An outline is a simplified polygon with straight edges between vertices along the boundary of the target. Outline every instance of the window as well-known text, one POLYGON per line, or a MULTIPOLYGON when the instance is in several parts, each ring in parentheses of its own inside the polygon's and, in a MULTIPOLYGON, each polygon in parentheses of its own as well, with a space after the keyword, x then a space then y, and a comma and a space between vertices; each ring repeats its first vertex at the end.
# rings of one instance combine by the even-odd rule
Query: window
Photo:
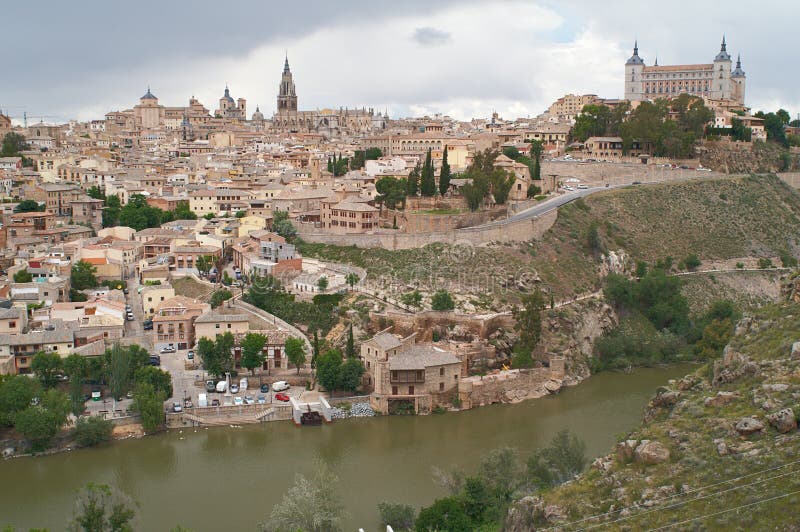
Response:
POLYGON ((9 324, 9 328, 15 328, 16 326, 16 322, 14 321, 10 321, 9 324))
POLYGON ((445 383, 441 382, 439 384, 439 391, 444 391, 444 384, 445 383))
POLYGON ((408 390, 408 394, 410 395, 414 395, 415 393, 415 387, 413 386, 409 386, 408 390))
POLYGON ((218 329, 220 328, 220 324, 218 322, 216 325, 215 323, 215 328, 218 329))
POLYGON ((227 324, 227 328, 230 329, 231 329, 231 324, 227 324))
POLYGON ((444 374, 444 367, 440 367, 440 371, 439 372, 440 376, 443 376, 444 374))
POLYGON ((457 374, 455 375, 454 376, 454 380, 456 380, 457 382, 458 378, 458 374, 457 374))
MULTIPOLYGON (((398 387, 396 386, 392 386, 392 395, 398 395, 398 387)), ((24 359, 23 362, 24 364, 24 359)))

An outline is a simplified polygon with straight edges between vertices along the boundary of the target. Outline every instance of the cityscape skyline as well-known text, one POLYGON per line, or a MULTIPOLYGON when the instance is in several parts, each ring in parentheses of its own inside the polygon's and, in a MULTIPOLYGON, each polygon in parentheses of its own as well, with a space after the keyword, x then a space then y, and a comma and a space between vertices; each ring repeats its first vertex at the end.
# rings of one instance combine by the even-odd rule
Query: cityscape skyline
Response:
MULTIPOLYGON (((257 104, 265 115, 272 115, 284 57, 288 50, 302 109, 350 107, 388 109, 392 117, 442 113, 461 120, 489 116, 494 110, 508 118, 536 116, 563 93, 592 93, 609 98, 623 97, 622 67, 636 38, 646 63, 701 63, 717 50, 720 37, 727 34, 731 55, 741 54, 749 77, 747 104, 755 110, 785 107, 794 115, 800 107, 800 99, 791 90, 797 72, 782 69, 770 56, 786 33, 779 28, 799 7, 770 1, 758 12, 745 17, 746 5, 734 3, 722 15, 705 5, 693 6, 694 17, 684 24, 688 31, 675 35, 676 13, 659 13, 663 24, 648 25, 643 32, 640 20, 644 7, 623 1, 613 13, 594 13, 585 2, 575 1, 557 5, 551 2, 497 1, 488 11, 475 2, 442 2, 432 6, 414 3, 401 13, 389 12, 367 3, 351 2, 334 9, 312 0, 299 8, 238 3, 232 12, 255 11, 253 16, 198 39, 196 21, 212 4, 201 3, 195 10, 182 3, 149 10, 146 2, 128 18, 113 17, 115 7, 102 7, 78 21, 61 5, 54 5, 41 24, 51 37, 50 43, 32 42, 9 60, 9 67, 24 75, 0 91, 0 107, 18 123, 26 111, 29 120, 58 121, 100 119, 108 111, 130 108, 148 84, 164 103, 181 106, 193 95, 209 106, 219 98, 227 84, 235 95, 247 98, 252 110, 257 104), (136 35, 127 43, 94 48, 76 64, 42 52, 56 41, 66 56, 76 56, 108 30, 82 35, 67 35, 73 23, 95 28, 103 16, 113 18, 116 33, 136 35), (763 17, 776 27, 768 42, 749 29, 763 17), (785 9, 787 16, 773 21, 774 7, 785 9), (42 76, 59 79, 58 90, 42 76)), ((24 28, 10 28, 9 41, 23 38, 24 28)), ((24 6, 13 6, 16 15, 31 19, 24 6)))

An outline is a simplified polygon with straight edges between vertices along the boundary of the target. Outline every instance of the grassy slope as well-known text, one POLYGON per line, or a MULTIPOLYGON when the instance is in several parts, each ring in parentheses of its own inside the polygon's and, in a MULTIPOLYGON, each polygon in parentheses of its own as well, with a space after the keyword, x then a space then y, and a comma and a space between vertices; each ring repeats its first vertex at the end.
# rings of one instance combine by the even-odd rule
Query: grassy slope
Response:
MULTIPOLYGON (((682 495, 648 508, 632 506, 641 502, 646 489, 681 487, 692 490, 800 460, 800 433, 780 434, 766 422, 765 415, 784 407, 793 407, 796 414, 800 412, 800 361, 790 359, 791 343, 800 340, 800 305, 789 304, 762 308, 756 315, 758 325, 745 334, 734 337, 730 345, 759 364, 761 374, 712 388, 708 383, 709 369, 701 368, 694 376, 700 384, 683 393, 675 407, 659 407, 652 422, 644 424, 625 438, 656 440, 668 446, 672 455, 668 462, 656 465, 625 464, 615 460, 606 474, 593 467, 580 480, 545 494, 545 500, 567 509, 569 522, 607 512, 614 505, 614 509, 633 508, 630 518, 609 524, 627 513, 613 513, 603 520, 602 530, 649 529, 755 502, 766 498, 800 490, 800 477, 796 472, 776 479, 770 477, 791 471, 800 471, 800 464, 769 474, 761 474, 713 489, 682 495), (763 433, 742 437, 731 428, 742 416, 758 416, 767 426, 763 433), (719 391, 735 391, 740 396, 724 407, 704 406, 704 399, 715 395, 719 391), (740 447, 739 454, 718 455, 714 439, 722 439, 728 447, 740 447), (765 383, 782 383, 790 385, 786 391, 767 391, 761 385, 765 383), (775 402, 765 410, 761 406, 768 398, 775 402), (690 502, 671 508, 664 507, 686 501, 690 502), (749 486, 744 484, 764 480, 749 486), (738 486, 736 490, 720 492, 738 486)), ((782 529, 798 520, 796 510, 800 495, 790 497, 759 505, 740 513, 733 512, 696 522, 704 529, 732 529, 751 530, 782 529)), ((598 523, 589 521, 567 527, 563 530, 573 530, 598 523)))
POLYGON ((455 292, 486 300, 489 293, 498 302, 515 302, 521 292, 517 289, 504 287, 509 280, 539 277, 561 299, 595 290, 598 286, 596 262, 586 249, 588 227, 596 222, 604 246, 609 249, 623 249, 634 258, 651 262, 671 256, 678 261, 690 253, 697 253, 702 260, 735 258, 751 255, 775 256, 800 242, 800 196, 774 177, 741 177, 633 187, 600 193, 561 208, 557 222, 540 241, 515 245, 497 245, 465 249, 436 244, 419 249, 394 251, 308 244, 300 246, 304 255, 366 267, 372 279, 396 280, 408 286, 397 288, 401 293, 413 285, 428 290, 448 285, 455 292))

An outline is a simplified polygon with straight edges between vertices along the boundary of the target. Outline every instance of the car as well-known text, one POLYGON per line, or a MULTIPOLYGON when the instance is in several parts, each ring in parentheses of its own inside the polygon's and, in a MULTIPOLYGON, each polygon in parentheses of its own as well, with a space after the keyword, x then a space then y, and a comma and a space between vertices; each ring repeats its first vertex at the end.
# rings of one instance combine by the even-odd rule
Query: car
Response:
POLYGON ((91 392, 91 399, 94 401, 100 401, 101 397, 101 391, 98 389, 96 389, 91 392))
POLYGON ((244 398, 244 402, 249 405, 255 404, 255 399, 250 395, 246 395, 244 398))
POLYGON ((289 401, 289 397, 287 394, 281 393, 279 393, 275 395, 276 400, 283 402, 287 402, 289 401))
POLYGON ((581 190, 585 190, 589 188, 588 186, 584 184, 581 184, 576 187, 581 190))
POLYGON ((260 393, 257 397, 257 403, 260 404, 264 404, 266 403, 266 399, 265 395, 261 394, 260 393))
POLYGON ((605 186, 607 189, 609 187, 609 183, 606 183, 605 186))
POLYGON ((282 392, 287 390, 291 387, 290 386, 286 381, 277 381, 271 385, 274 392, 282 392))
POLYGON ((155 366, 160 366, 161 364, 161 360, 159 355, 151 355, 149 359, 150 363, 150 365, 155 366))
POLYGON ((193 360, 195 355, 194 351, 193 350, 189 350, 187 354, 187 358, 190 360, 193 360))
POLYGON ((270 389, 269 384, 265 383, 264 383, 260 385, 260 389, 261 393, 265 394, 269 393, 270 389))
POLYGON ((129 293, 129 289, 127 287, 123 289, 123 293, 126 295, 130 294, 129 293))
POLYGON ((180 403, 178 402, 173 402, 172 407, 172 411, 176 413, 181 412, 182 412, 183 409, 180 403))
POLYGON ((238 396, 237 395, 234 399, 234 405, 239 406, 243 405, 243 401, 242 397, 238 396))
POLYGON ((132 311, 132 307, 128 304, 125 305, 126 312, 131 313, 132 311))
POLYGON ((239 392, 239 385, 235 384, 237 383, 232 383, 230 386, 230 393, 235 394, 239 392))
POLYGON ((170 346, 167 346, 160 349, 160 353, 164 354, 168 353, 172 353, 176 352, 176 349, 175 348, 170 346))
POLYGON ((152 322, 148 323, 144 323, 143 329, 146 331, 153 330, 153 326, 152 322))
POLYGON ((184 399, 184 403, 183 407, 186 409, 190 409, 193 408, 193 404, 191 399, 187 398, 188 399, 184 399))
POLYGON ((126 394, 126 398, 128 399, 132 399, 134 396, 133 392, 132 391, 128 391, 126 394))
POLYGON ((207 392, 215 392, 216 390, 216 385, 214 381, 212 380, 207 380, 205 383, 205 388, 207 392))
POLYGON ((641 181, 634 181, 633 180, 632 185, 640 185, 641 183, 641 181))
POLYGON ((246 391, 249 383, 247 378, 245 377, 244 377, 240 379, 239 383, 239 387, 242 391, 246 391))
POLYGON ((220 402, 219 399, 214 398, 213 400, 212 398, 211 405, 212 407, 216 407, 220 406, 220 402))

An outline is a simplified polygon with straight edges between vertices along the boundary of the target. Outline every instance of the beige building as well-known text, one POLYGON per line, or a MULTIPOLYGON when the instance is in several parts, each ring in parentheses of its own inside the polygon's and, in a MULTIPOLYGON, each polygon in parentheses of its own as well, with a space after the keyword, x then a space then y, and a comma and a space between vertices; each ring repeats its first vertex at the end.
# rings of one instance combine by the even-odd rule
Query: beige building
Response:
POLYGON ((384 414, 389 414, 401 411, 409 411, 417 413, 428 413, 436 406, 449 404, 457 392, 459 380, 463 375, 464 367, 463 361, 453 353, 432 344, 417 344, 414 335, 403 338, 383 330, 372 338, 364 342, 361 347, 361 357, 366 369, 364 377, 364 386, 371 391, 370 402, 373 409, 384 414))
POLYGON ((159 304, 153 319, 153 345, 156 350, 166 347, 171 347, 177 349, 189 349, 195 345, 195 336, 194 321, 203 314, 210 311, 210 305, 184 296, 176 296, 159 304))
POLYGON ((226 314, 219 312, 212 311, 201 316, 195 320, 195 336, 198 340, 204 337, 213 340, 219 335, 229 332, 235 335, 246 334, 249 330, 249 317, 245 314, 226 314))
POLYGON ((322 227, 326 232, 341 234, 355 234, 371 232, 378 228, 379 210, 359 198, 346 198, 341 200, 337 196, 320 201, 320 219, 322 227))
POLYGON ((172 286, 162 281, 162 284, 156 285, 145 285, 140 290, 140 295, 142 302, 145 316, 150 317, 154 315, 159 305, 166 301, 175 297, 175 292, 172 286))

